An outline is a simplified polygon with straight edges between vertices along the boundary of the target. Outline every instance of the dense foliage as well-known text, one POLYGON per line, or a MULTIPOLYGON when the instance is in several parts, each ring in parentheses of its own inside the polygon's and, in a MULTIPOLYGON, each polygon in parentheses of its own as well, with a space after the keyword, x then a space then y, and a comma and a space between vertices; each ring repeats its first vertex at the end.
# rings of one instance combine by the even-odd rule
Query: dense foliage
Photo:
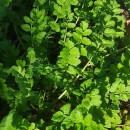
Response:
POLYGON ((127 112, 127 107, 123 112, 124 107, 123 104, 129 105, 130 93, 130 38, 125 28, 126 18, 122 15, 123 7, 130 9, 130 4, 129 0, 122 1, 120 0, 33 0, 0 0, 0 105, 1 103, 0 112, 0 130, 69 130, 122 130, 122 128, 125 130, 129 129, 129 120, 127 120, 124 112, 127 112))

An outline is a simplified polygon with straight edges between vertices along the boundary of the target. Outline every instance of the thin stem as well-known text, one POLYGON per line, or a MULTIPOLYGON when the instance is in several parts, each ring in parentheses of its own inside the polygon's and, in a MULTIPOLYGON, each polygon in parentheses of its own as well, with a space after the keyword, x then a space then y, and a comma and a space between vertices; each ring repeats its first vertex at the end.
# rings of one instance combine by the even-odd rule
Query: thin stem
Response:
MULTIPOLYGON (((93 57, 91 57, 89 61, 87 63, 83 68, 81 71, 81 73, 90 65, 92 65, 90 63, 93 57)), ((67 90, 63 90, 65 91, 59 96, 57 100, 60 100, 67 92, 67 90)), ((80 75, 76 75, 78 76, 75 78, 73 85, 77 79, 78 79, 80 75)))

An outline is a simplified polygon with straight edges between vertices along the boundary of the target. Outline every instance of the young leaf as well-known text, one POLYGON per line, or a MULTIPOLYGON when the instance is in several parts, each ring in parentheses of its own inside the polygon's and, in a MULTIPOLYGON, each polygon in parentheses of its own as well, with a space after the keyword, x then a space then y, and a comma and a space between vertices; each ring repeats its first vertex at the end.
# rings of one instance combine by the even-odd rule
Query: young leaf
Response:
POLYGON ((85 37, 83 37, 82 40, 82 44, 87 45, 91 45, 91 43, 90 39, 89 39, 85 37))
POLYGON ((27 32, 30 32, 31 29, 29 24, 23 24, 22 23, 21 28, 27 32))
POLYGON ((51 120, 55 122, 61 122, 64 118, 64 116, 63 112, 59 111, 54 114, 53 115, 52 119, 51 120))
POLYGON ((36 36, 38 37, 36 37, 39 42, 41 42, 41 40, 45 37, 46 33, 47 32, 41 32, 36 36))
POLYGON ((69 116, 67 117, 63 120, 62 125, 65 125, 67 129, 68 129, 74 125, 74 123, 73 119, 69 116))
POLYGON ((33 23, 32 22, 32 21, 28 16, 24 16, 24 21, 29 24, 33 23))
POLYGON ((108 14, 108 16, 107 14, 104 18, 104 22, 105 20, 106 22, 111 20, 111 18, 112 16, 108 14))
POLYGON ((106 27, 114 27, 115 25, 115 21, 113 20, 109 21, 108 21, 105 26, 106 27))
POLYGON ((36 60, 35 53, 33 49, 34 48, 28 48, 28 52, 27 56, 30 61, 30 63, 34 63, 36 60))
POLYGON ((84 32, 88 27, 88 23, 84 21, 83 20, 80 24, 80 25, 84 32))
POLYGON ((63 113, 63 114, 68 115, 70 111, 71 105, 72 104, 67 103, 69 104, 66 104, 60 108, 60 111, 64 112, 63 113))
POLYGON ((116 33, 117 32, 113 29, 107 28, 104 30, 104 35, 107 37, 114 37, 116 33))
POLYGON ((74 23, 68 23, 67 26, 69 28, 73 28, 77 25, 74 23))
POLYGON ((77 47, 73 47, 69 52, 70 54, 70 58, 79 58, 80 54, 79 49, 77 47))
POLYGON ((73 57, 69 58, 68 64, 69 63, 71 65, 76 66, 80 64, 81 62, 78 58, 74 58, 73 57))
POLYGON ((82 33, 84 37, 85 36, 89 36, 92 32, 92 30, 91 29, 87 29, 82 33))
POLYGON ((73 34, 73 38, 78 42, 80 42, 82 39, 82 35, 79 34, 75 32, 73 34))
POLYGON ((8 115, 5 117, 3 119, 0 123, 0 130, 16 130, 15 126, 14 128, 12 121, 13 123, 13 115, 14 115, 13 111, 10 111, 8 115))

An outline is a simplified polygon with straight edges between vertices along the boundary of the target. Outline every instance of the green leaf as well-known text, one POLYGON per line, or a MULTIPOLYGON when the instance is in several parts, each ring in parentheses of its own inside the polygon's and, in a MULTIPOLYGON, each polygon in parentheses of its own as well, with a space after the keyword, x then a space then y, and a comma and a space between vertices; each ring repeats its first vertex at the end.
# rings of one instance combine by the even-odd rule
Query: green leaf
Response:
POLYGON ((115 21, 111 20, 112 21, 108 21, 105 26, 106 27, 114 27, 115 25, 115 21))
POLYGON ((69 48, 70 49, 72 49, 74 46, 74 42, 70 41, 72 40, 67 40, 65 44, 65 46, 69 48))
POLYGON ((84 32, 88 27, 88 23, 84 21, 83 20, 80 24, 80 25, 84 32))
POLYGON ((0 130, 15 130, 17 129, 13 126, 12 121, 13 123, 13 118, 14 112, 12 111, 10 111, 8 115, 2 119, 2 121, 0 123, 0 130))
POLYGON ((82 38, 82 35, 79 34, 75 32, 73 33, 73 37, 77 42, 81 42, 82 38))
POLYGON ((106 22, 111 20, 111 18, 112 16, 108 14, 108 16, 107 14, 104 18, 104 22, 105 20, 106 22))
POLYGON ((89 36, 92 32, 92 30, 91 29, 87 29, 82 33, 84 37, 85 36, 89 36))
POLYGON ((38 0, 39 4, 41 5, 45 3, 47 1, 45 0, 38 0))
POLYGON ((82 40, 82 44, 87 45, 91 45, 91 43, 90 39, 89 39, 85 37, 83 37, 82 40))
POLYGON ((102 102, 101 97, 100 95, 96 95, 92 97, 90 104, 93 106, 98 106, 99 107, 100 106, 102 102))
POLYGON ((60 27, 58 23, 51 23, 50 25, 51 29, 57 32, 61 31, 60 30, 60 27))
POLYGON ((60 108, 60 111, 64 112, 63 113, 63 114, 68 115, 70 111, 71 105, 72 104, 67 103, 69 104, 66 104, 60 108))
POLYGON ((104 35, 107 37, 114 37, 116 33, 117 32, 113 29, 107 28, 104 30, 104 35))
POLYGON ((64 5, 66 2, 66 0, 56 0, 59 5, 64 5))
POLYGON ((92 119, 92 115, 88 113, 85 117, 84 120, 84 125, 87 126, 91 126, 92 119))
MULTIPOLYGON (((66 15, 66 11, 62 8, 63 7, 55 3, 54 4, 54 10, 53 14, 57 16, 59 18, 64 18, 66 15)), ((67 11, 67 8, 66 9, 67 11)))
POLYGON ((35 123, 31 123, 31 124, 28 129, 29 130, 34 130, 35 128, 35 123))
POLYGON ((70 54, 70 58, 79 58, 80 54, 79 49, 77 47, 73 47, 69 52, 70 54))
POLYGON ((69 28, 73 28, 77 25, 74 23, 68 23, 67 26, 69 28))
POLYGON ((52 119, 51 120, 55 122, 61 122, 64 118, 64 116, 63 112, 59 111, 54 114, 53 115, 52 119))
POLYGON ((29 24, 22 24, 21 27, 24 31, 29 32, 30 32, 31 29, 29 24))
POLYGON ((116 32, 115 36, 118 37, 122 37, 120 38, 124 37, 124 32, 123 31, 121 32, 116 32))
POLYGON ((81 85, 82 87, 86 89, 91 86, 92 82, 92 79, 87 79, 89 80, 85 80, 81 85))
POLYGON ((72 66, 69 66, 67 71, 69 74, 76 75, 78 73, 77 69, 72 66))
POLYGON ((36 61, 35 52, 33 48, 28 48, 28 52, 27 56, 30 61, 30 63, 34 63, 36 61))
POLYGON ((113 47, 115 43, 113 40, 108 40, 102 39, 103 45, 104 45, 108 47, 113 47))
POLYGON ((86 47, 85 49, 82 45, 81 47, 81 55, 83 56, 87 56, 87 52, 86 47))
POLYGON ((47 32, 41 32, 37 35, 37 39, 39 42, 45 37, 46 33, 47 32))
POLYGON ((72 0, 69 2, 73 5, 77 5, 79 1, 77 0, 72 0))
POLYGON ((32 21, 28 16, 24 16, 24 21, 29 24, 33 23, 32 22, 32 21))
POLYGON ((70 117, 67 117, 63 120, 62 125, 65 125, 67 129, 68 129, 74 125, 74 123, 73 119, 69 116, 70 117))
POLYGON ((120 63, 118 63, 117 68, 120 69, 124 67, 125 66, 120 63))
POLYGON ((114 14, 121 14, 122 13, 122 9, 118 8, 114 8, 116 9, 113 9, 114 14))
POLYGON ((82 35, 83 33, 83 32, 82 28, 78 27, 75 28, 75 29, 78 34, 82 35))
POLYGON ((77 110, 73 110, 70 115, 71 117, 72 118, 73 118, 75 123, 77 124, 78 123, 82 123, 83 121, 83 116, 81 111, 77 110))
POLYGON ((76 66, 80 64, 82 62, 77 58, 71 58, 73 57, 69 58, 68 64, 69 63, 71 65, 76 66))

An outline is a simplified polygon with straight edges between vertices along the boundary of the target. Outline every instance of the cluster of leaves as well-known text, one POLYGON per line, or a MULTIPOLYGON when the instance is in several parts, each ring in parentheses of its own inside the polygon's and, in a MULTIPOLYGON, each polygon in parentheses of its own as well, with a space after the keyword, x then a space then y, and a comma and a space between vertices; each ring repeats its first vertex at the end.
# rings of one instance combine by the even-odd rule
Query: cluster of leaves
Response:
POLYGON ((13 130, 17 129, 24 130, 39 130, 43 129, 50 130, 64 130, 69 129, 84 130, 102 130, 111 129, 115 130, 128 129, 129 127, 127 122, 123 123, 123 117, 120 110, 121 101, 126 102, 130 99, 130 91, 129 87, 130 81, 130 64, 129 60, 130 54, 130 50, 129 46, 130 38, 126 35, 125 28, 125 18, 121 15, 122 10, 117 0, 44 0, 26 1, 22 7, 22 0, 18 1, 14 0, 1 0, 0 16, 3 21, 0 21, 1 26, 0 30, 0 55, 1 62, 0 67, 0 102, 6 102, 7 107, 0 123, 0 130, 13 130), (13 10, 13 7, 21 8, 19 12, 13 10), (5 17, 10 17, 8 22, 5 17), (13 29, 12 36, 10 33, 12 28, 13 29), (20 13, 22 9, 25 14, 20 13), (28 8, 26 12, 24 7, 28 8), (16 17, 19 21, 15 21, 16 17))

